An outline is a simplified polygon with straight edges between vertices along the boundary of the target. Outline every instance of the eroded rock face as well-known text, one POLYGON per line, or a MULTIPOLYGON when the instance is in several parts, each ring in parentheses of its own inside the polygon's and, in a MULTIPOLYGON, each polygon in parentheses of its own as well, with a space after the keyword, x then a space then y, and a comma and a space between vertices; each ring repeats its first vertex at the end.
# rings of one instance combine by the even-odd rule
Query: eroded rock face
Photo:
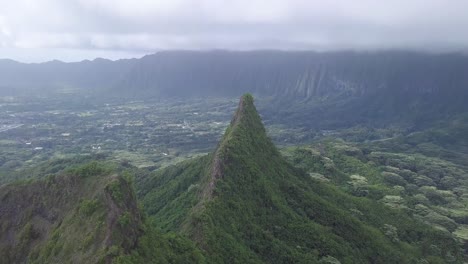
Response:
POLYGON ((137 207, 136 198, 130 183, 118 175, 88 175, 70 174, 50 177, 46 179, 29 182, 6 185, 0 188, 0 228, 0 263, 62 263, 70 261, 85 263, 111 262, 113 257, 120 251, 127 253, 136 247, 139 236, 143 234, 141 216, 137 207), (106 253, 113 248, 118 249, 117 253, 106 253))
POLYGON ((351 95, 359 96, 383 90, 397 92, 427 94, 456 89, 464 89, 462 85, 468 83, 468 79, 464 77, 446 86, 440 85, 455 76, 463 76, 468 68, 468 60, 465 56, 453 54, 445 55, 434 55, 405 52, 385 52, 365 53, 343 52, 318 53, 314 52, 291 52, 269 51, 237 52, 218 51, 206 52, 187 51, 183 52, 169 51, 147 56, 138 61, 137 65, 124 81, 126 85, 145 90, 155 89, 164 94, 184 96, 197 94, 238 95, 247 92, 284 97, 296 97, 306 99, 341 92, 351 95))

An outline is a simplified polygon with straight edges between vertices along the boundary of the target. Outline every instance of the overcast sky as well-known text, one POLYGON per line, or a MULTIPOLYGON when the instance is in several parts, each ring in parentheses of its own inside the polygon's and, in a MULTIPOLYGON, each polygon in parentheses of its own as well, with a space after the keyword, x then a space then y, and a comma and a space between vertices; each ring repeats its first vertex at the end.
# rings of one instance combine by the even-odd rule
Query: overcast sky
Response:
POLYGON ((56 59, 67 61, 76 61, 100 57, 112 59, 138 57, 161 50, 174 49, 227 49, 240 50, 263 49, 303 50, 327 50, 350 49, 358 50, 393 49, 405 49, 441 52, 468 50, 468 0, 392 0, 388 1, 370 0, 239 0, 230 1, 200 0, 0 0, 0 58, 9 58, 25 62, 38 62, 56 59))

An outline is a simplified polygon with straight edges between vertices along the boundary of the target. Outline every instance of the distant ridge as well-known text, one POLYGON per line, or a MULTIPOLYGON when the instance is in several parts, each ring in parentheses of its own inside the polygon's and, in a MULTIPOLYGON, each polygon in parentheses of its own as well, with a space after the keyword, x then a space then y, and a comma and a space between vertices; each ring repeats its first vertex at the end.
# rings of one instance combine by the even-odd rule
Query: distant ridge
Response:
POLYGON ((310 51, 213 51, 164 51, 138 59, 111 61, 99 59, 74 63, 57 63, 27 64, 0 61, 0 96, 13 95, 31 96, 36 95, 44 96, 71 93, 97 101, 140 99, 159 99, 205 97, 236 97, 248 92, 268 101, 266 115, 275 110, 275 117, 292 119, 297 123, 305 123, 307 127, 313 126, 322 129, 333 129, 368 123, 384 126, 398 122, 410 126, 428 123, 467 112, 468 106, 464 100, 468 95, 468 56, 461 54, 430 54, 402 51, 360 52, 328 52, 322 53, 310 51))

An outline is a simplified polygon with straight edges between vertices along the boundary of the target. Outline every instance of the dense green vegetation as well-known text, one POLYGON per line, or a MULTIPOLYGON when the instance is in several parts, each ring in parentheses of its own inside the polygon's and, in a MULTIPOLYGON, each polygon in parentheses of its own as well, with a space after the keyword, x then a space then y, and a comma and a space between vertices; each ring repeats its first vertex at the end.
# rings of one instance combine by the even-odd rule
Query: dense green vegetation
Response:
POLYGON ((211 155, 205 156, 182 162, 162 170, 159 170, 151 174, 141 175, 137 179, 137 192, 144 206, 145 210, 153 219, 158 228, 167 231, 180 229, 184 221, 187 217, 190 211, 197 203, 200 189, 200 181, 206 176, 207 168, 211 155))
POLYGON ((1 187, 0 222, 1 229, 0 238, 0 263, 152 263, 166 263, 172 261, 179 263, 194 263, 203 261, 203 256, 190 240, 175 234, 161 234, 148 221, 144 214, 138 207, 133 185, 133 179, 125 169, 114 164, 99 162, 78 163, 69 161, 65 170, 58 174, 51 174, 43 179, 18 182, 1 187))
MULTIPOLYGON (((318 143, 308 146, 287 148, 282 151, 294 165, 308 171, 312 176, 322 180, 334 182, 343 190, 354 196, 365 197, 375 200, 395 210, 402 211, 457 239, 466 248, 467 240, 466 236, 468 211, 467 205, 468 179, 465 162, 459 163, 458 157, 450 155, 433 156, 434 152, 441 146, 425 146, 423 150, 417 148, 425 143, 420 141, 416 147, 407 147, 406 151, 402 149, 401 140, 415 141, 411 138, 407 139, 397 138, 376 144, 352 144, 337 140, 332 140, 318 143)), ((443 141, 433 141, 443 145, 443 141)), ((426 133, 434 133, 430 131, 426 133)))
POLYGON ((253 103, 253 97, 248 94, 242 97, 237 111, 216 149, 210 154, 204 155, 153 171, 142 168, 132 160, 119 159, 112 153, 99 152, 89 155, 65 156, 4 170, 0 183, 16 181, 0 187, 0 261, 39 263, 61 262, 112 263, 461 263, 466 260, 468 235, 467 152, 466 117, 461 115, 409 134, 397 128, 371 129, 359 126, 332 132, 325 139, 310 134, 301 139, 317 139, 311 144, 277 149, 269 138, 253 103))
POLYGON ((316 175, 309 175, 302 169, 294 168, 281 155, 268 138, 253 104, 253 99, 249 94, 242 98, 238 110, 217 149, 213 154, 177 165, 158 172, 141 177, 137 185, 146 209, 152 218, 156 220, 154 224, 165 230, 177 231, 192 238, 204 252, 209 263, 284 263, 288 262, 311 263, 337 260, 343 263, 414 263, 419 261, 433 263, 460 262, 462 256, 456 240, 449 234, 441 230, 437 230, 412 217, 410 212, 386 208, 376 201, 365 197, 354 197, 323 181, 329 178, 322 176, 322 180, 313 177, 328 170, 335 171, 332 181, 341 184, 350 178, 347 173, 336 169, 333 160, 323 158, 324 162, 302 160, 312 166, 316 175))

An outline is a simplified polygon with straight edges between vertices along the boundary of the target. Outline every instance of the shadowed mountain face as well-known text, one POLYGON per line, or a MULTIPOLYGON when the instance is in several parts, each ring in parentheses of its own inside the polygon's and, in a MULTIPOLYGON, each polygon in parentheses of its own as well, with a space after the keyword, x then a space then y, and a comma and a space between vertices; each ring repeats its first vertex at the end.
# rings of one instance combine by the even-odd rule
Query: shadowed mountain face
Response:
POLYGON ((127 94, 135 96, 142 94, 165 97, 216 96, 238 96, 245 92, 251 92, 264 100, 270 100, 265 106, 267 115, 287 118, 310 126, 328 129, 366 123, 383 125, 396 122, 415 124, 429 122, 468 111, 468 106, 464 101, 468 93, 468 57, 456 54, 435 55, 401 52, 358 53, 348 52, 327 53, 266 51, 238 52, 217 51, 209 52, 190 52, 164 52, 142 58, 117 89, 127 94))
POLYGON ((257 94, 296 98, 310 100, 317 97, 341 95, 352 96, 379 94, 386 90, 389 94, 422 95, 448 95, 455 92, 467 94, 468 76, 468 57, 458 54, 433 55, 407 52, 386 52, 364 53, 342 52, 327 53, 305 52, 258 51, 244 52, 214 51, 201 52, 190 51, 166 51, 144 57, 140 59, 112 61, 100 59, 75 63, 66 63, 55 61, 38 64, 23 64, 8 60, 0 60, 0 87, 4 89, 56 86, 79 88, 102 88, 119 87, 120 91, 144 95, 189 96, 213 95, 220 96, 238 96, 247 91, 257 94))
POLYGON ((465 74, 468 70, 468 58, 461 55, 431 55, 403 52, 359 53, 347 52, 328 53, 263 51, 243 52, 214 51, 210 52, 187 52, 163 52, 141 58, 125 80, 123 87, 129 87, 156 91, 162 94, 176 96, 199 95, 238 95, 249 91, 257 94, 306 99, 310 100, 316 97, 331 96, 338 94, 349 96, 370 95, 384 91, 411 95, 444 94, 462 89, 467 92, 468 78, 465 74))
POLYGON ((264 51, 238 52, 220 51, 166 51, 144 57, 140 59, 112 61, 100 59, 75 63, 50 62, 39 64, 23 64, 6 60, 0 61, 0 95, 35 94, 43 95, 48 92, 78 92, 95 99, 124 98, 179 98, 212 96, 225 97, 239 96, 248 91, 268 101, 265 113, 279 117, 286 116, 301 123, 327 129, 365 123, 377 123, 385 125, 394 122, 419 123, 430 122, 468 111, 468 105, 464 101, 468 93, 468 57, 460 54, 437 55, 406 52, 376 52, 372 53, 336 52, 328 53, 264 51))
POLYGON ((43 95, 49 92, 80 91, 88 93, 98 92, 104 89, 109 89, 119 84, 128 73, 137 60, 123 60, 113 61, 102 59, 96 59, 92 61, 88 60, 74 63, 66 63, 58 61, 52 61, 43 63, 24 64, 9 60, 0 60, 0 95, 29 95, 34 94, 43 95))
POLYGON ((162 170, 141 180, 138 189, 146 209, 161 229, 181 232, 188 236, 203 249, 208 260, 213 263, 314 263, 338 260, 342 263, 412 263, 424 259, 443 263, 446 256, 460 259, 460 251, 454 239, 415 220, 407 213, 390 210, 368 199, 352 197, 329 185, 315 180, 310 176, 290 165, 279 153, 268 137, 253 103, 253 97, 247 94, 241 97, 238 109, 217 148, 212 154, 162 170), (387 228, 398 231, 389 235, 387 228), (439 251, 431 251, 430 247, 437 247, 439 251))

